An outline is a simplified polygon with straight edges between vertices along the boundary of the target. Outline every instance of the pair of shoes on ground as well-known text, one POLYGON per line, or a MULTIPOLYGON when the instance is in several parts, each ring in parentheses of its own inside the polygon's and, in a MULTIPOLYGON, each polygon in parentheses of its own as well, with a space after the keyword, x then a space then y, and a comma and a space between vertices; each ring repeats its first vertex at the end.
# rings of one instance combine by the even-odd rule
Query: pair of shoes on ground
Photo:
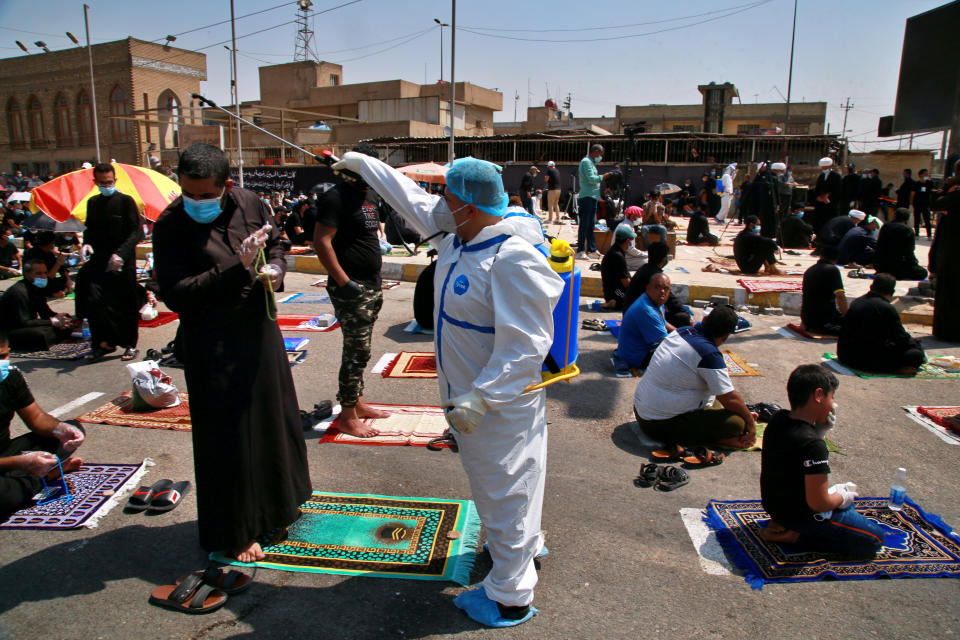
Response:
POLYGON ((125 508, 129 512, 139 512, 144 510, 154 513, 159 513, 171 511, 181 503, 183 495, 187 493, 191 485, 189 481, 174 482, 169 479, 162 479, 150 486, 142 486, 129 498, 125 508))
POLYGON ((725 459, 724 453, 711 450, 705 447, 697 447, 691 450, 687 449, 680 445, 675 445, 672 449, 656 450, 652 451, 651 455, 658 459, 672 461, 682 461, 686 466, 694 468, 720 465, 725 459))
POLYGON ((332 402, 328 399, 315 404, 313 409, 309 412, 302 410, 299 411, 302 429, 305 431, 310 431, 319 423, 328 418, 332 415, 332 402))
POLYGON ((584 319, 581 324, 581 327, 586 330, 599 331, 606 331, 609 329, 603 319, 593 318, 591 319, 584 319))
POLYGON ((639 475, 633 481, 635 486, 643 488, 652 487, 658 491, 672 491, 689 483, 690 479, 689 473, 674 465, 661 465, 653 463, 646 463, 641 466, 639 475))
MULTIPOLYGON (((88 360, 92 362, 97 362, 101 360, 107 355, 113 353, 116 349, 116 347, 105 348, 101 346, 92 347, 91 353, 87 357, 88 360)), ((139 352, 136 348, 130 347, 131 348, 126 348, 121 356, 121 361, 132 361, 137 357, 139 352)))
POLYGON ((196 571, 180 577, 174 585, 160 586, 153 590, 148 600, 152 604, 190 614, 206 614, 217 610, 225 604, 229 596, 238 594, 248 589, 253 580, 253 576, 236 570, 225 571, 217 567, 212 566, 203 571, 196 571))

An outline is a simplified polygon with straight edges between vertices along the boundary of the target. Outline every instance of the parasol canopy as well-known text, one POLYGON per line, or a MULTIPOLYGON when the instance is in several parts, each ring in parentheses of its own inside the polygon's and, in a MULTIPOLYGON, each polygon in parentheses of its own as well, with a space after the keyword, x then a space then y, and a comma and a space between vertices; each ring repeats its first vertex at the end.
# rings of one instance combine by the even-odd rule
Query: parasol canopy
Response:
MULTIPOLYGON (((99 191, 93 179, 93 168, 74 171, 54 179, 33 190, 29 205, 30 210, 35 213, 41 211, 58 221, 66 221, 71 215, 81 221, 86 221, 86 204, 90 197, 98 195, 99 191)), ((149 168, 112 162, 116 176, 116 187, 119 192, 132 196, 137 204, 138 210, 150 220, 156 220, 160 214, 181 192, 179 185, 163 175, 149 168)))
POLYGON ((21 226, 27 229, 34 230, 51 231, 63 233, 80 232, 84 231, 86 228, 81 222, 72 216, 64 221, 59 221, 52 218, 41 211, 33 214, 24 219, 21 226))
POLYGON ((445 184, 445 175, 448 170, 448 167, 435 163, 421 163, 398 168, 398 171, 417 182, 424 182, 440 184, 445 184))

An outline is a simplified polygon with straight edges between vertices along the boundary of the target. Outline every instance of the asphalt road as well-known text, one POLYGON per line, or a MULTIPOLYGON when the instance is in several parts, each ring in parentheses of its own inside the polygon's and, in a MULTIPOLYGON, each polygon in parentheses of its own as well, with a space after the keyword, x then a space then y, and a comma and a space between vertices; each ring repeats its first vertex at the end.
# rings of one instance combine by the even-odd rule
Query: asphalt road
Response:
MULTIPOLYGON (((636 380, 614 378, 608 359, 616 341, 608 335, 580 330, 580 378, 553 386, 546 392, 550 432, 547 486, 543 521, 551 556, 543 562, 536 600, 541 614, 515 630, 487 631, 460 613, 449 601, 462 589, 451 583, 353 577, 260 570, 253 587, 210 616, 189 616, 153 607, 146 601, 152 589, 206 563, 197 541, 193 492, 175 511, 160 515, 127 515, 117 506, 96 528, 59 532, 0 530, 0 638, 439 638, 443 637, 594 638, 676 637, 719 638, 936 638, 960 634, 960 581, 955 579, 887 580, 771 585, 754 592, 740 576, 705 574, 679 514, 681 508, 703 508, 709 499, 759 498, 759 453, 734 453, 722 466, 693 471, 691 484, 669 494, 633 487, 632 480, 649 453, 633 436, 631 402, 636 380)), ((870 380, 841 376, 839 423, 830 437, 844 453, 830 458, 835 481, 856 481, 865 495, 886 495, 896 467, 907 466, 910 497, 955 526, 960 525, 960 446, 949 446, 905 416, 901 404, 958 404, 957 381, 888 379, 870 380)), ((469 488, 456 454, 409 447, 324 446, 310 440, 308 450, 313 487, 321 491, 469 499, 469 488)), ((148 457, 157 462, 143 481, 192 479, 193 460, 189 433, 88 424, 88 440, 77 454, 92 462, 137 462, 148 457)), ((785 379, 796 364, 817 361, 824 345, 779 337, 768 328, 785 318, 751 316, 755 329, 733 337, 727 346, 758 367, 763 376, 733 378, 747 402, 772 401, 786 406, 785 379)), ((96 364, 33 360, 19 362, 40 405, 50 411, 95 390, 105 395, 71 411, 74 415, 100 405, 129 387, 129 377, 117 356, 96 364)), ((337 331, 310 334, 307 360, 293 368, 300 407, 309 409, 316 401, 334 398, 341 334, 337 331)), ((431 338, 401 331, 412 317, 413 284, 404 283, 389 292, 374 334, 373 361, 388 350, 432 350, 431 338)), ((371 402, 436 404, 436 380, 390 380, 368 374, 365 397, 371 402)), ((175 325, 141 330, 141 348, 160 347, 173 337, 175 325)), ((287 291, 321 291, 309 286, 315 275, 289 274, 287 291)), ((941 345, 927 337, 927 352, 960 355, 960 345, 941 345)), ((289 314, 331 311, 324 305, 281 305, 289 314)), ((168 371, 184 391, 182 370, 168 371)), ((55 308, 69 310, 73 303, 57 302, 55 308)), ((480 558, 478 577, 490 560, 480 558)), ((14 434, 24 430, 15 419, 14 434)))

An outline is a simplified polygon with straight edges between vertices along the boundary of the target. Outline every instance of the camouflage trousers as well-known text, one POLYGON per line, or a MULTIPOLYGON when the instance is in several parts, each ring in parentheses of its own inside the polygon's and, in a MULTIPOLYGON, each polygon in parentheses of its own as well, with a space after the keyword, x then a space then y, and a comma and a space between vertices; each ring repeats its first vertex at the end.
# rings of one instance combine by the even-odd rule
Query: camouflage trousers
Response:
POLYGON ((362 395, 364 386, 363 373, 371 355, 371 344, 373 327, 383 303, 382 291, 375 291, 365 285, 360 285, 363 293, 351 299, 345 299, 337 295, 339 287, 329 278, 327 289, 341 328, 343 340, 341 364, 339 371, 337 401, 344 407, 354 407, 362 395))

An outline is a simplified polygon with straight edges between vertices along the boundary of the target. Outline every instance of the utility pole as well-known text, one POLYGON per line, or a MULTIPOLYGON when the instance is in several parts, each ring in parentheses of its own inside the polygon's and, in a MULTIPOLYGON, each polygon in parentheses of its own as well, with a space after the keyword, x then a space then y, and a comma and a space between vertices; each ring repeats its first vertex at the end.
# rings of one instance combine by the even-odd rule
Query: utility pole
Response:
POLYGON ((855 106, 850 104, 850 98, 848 97, 845 105, 839 105, 844 111, 844 116, 841 134, 844 142, 844 148, 841 163, 845 168, 847 162, 848 147, 847 126, 847 119, 849 111, 855 106))
POLYGON ((448 154, 448 160, 451 166, 455 158, 454 148, 455 136, 455 103, 456 99, 455 78, 455 41, 456 19, 456 0, 451 0, 452 4, 451 17, 451 41, 450 86, 451 90, 450 109, 450 134, 448 154))
POLYGON ((95 92, 94 72, 92 50, 90 39, 88 16, 89 5, 84 4, 83 7, 88 56, 91 98, 91 110, 96 148, 96 155, 97 163, 101 163, 101 156, 96 99, 95 92))
POLYGON ((234 0, 230 0, 231 20, 232 58, 232 65, 234 72, 234 76, 232 80, 234 103, 235 103, 237 134, 238 170, 239 184, 240 188, 244 188, 243 158, 242 151, 241 128, 241 118, 239 95, 237 78, 238 72, 236 53, 235 17, 234 6, 234 0))

